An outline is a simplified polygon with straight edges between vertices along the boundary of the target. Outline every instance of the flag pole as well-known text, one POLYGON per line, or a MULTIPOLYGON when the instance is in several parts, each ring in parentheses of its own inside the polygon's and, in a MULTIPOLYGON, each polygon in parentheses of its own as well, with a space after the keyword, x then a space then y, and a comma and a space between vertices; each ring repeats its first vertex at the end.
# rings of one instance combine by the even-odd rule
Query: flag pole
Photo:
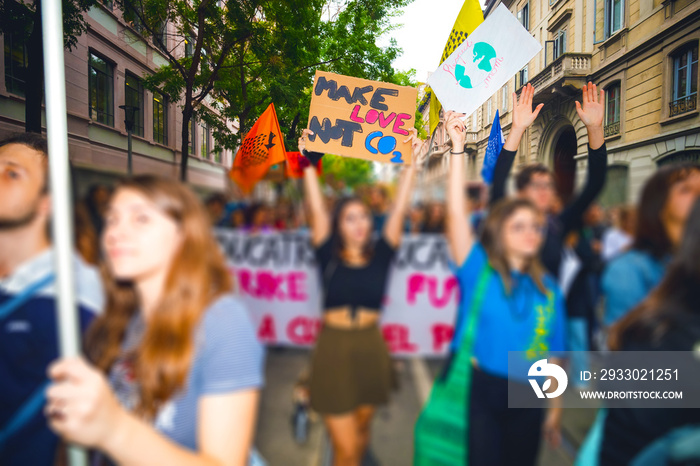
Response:
MULTIPOLYGON (((59 341, 61 357, 70 357, 79 355, 80 336, 75 302, 74 281, 72 265, 73 247, 73 212, 70 193, 71 189, 68 153, 63 29, 61 0, 41 1, 41 13, 46 96, 46 114, 50 181, 52 204, 52 227, 57 285, 57 296, 59 341)), ((85 466, 88 462, 84 451, 75 447, 68 447, 69 463, 73 466, 85 466)))

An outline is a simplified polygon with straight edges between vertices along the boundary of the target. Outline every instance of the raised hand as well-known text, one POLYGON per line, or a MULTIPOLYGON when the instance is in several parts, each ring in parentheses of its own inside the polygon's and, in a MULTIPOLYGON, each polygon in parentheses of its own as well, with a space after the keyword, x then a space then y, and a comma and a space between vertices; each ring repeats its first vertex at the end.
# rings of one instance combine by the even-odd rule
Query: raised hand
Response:
POLYGON ((512 114, 513 123, 512 124, 514 129, 526 130, 534 122, 544 105, 545 104, 539 104, 533 112, 532 105, 535 89, 529 82, 521 91, 520 99, 518 100, 516 93, 513 93, 513 100, 514 106, 512 114))
POLYGON ((602 126, 605 112, 604 103, 604 90, 601 89, 598 93, 596 85, 590 82, 588 84, 583 86, 583 90, 582 103, 577 101, 576 102, 576 109, 580 119, 588 128, 602 126))
POLYGON ((306 144, 309 135, 313 135, 312 131, 308 129, 304 129, 301 136, 298 141, 298 148, 299 152, 304 153, 306 144))
POLYGON ((81 358, 62 359, 52 364, 48 372, 53 382, 47 390, 47 403, 45 409, 51 429, 68 441, 91 447, 105 447, 109 440, 119 429, 126 414, 113 394, 104 375, 81 358))
POLYGON ((423 141, 418 138, 417 129, 413 128, 409 130, 410 136, 403 141, 406 143, 411 142, 412 150, 412 164, 416 169, 420 168, 425 161, 427 155, 428 147, 427 141, 423 141))
POLYGON ((464 152, 465 134, 465 126, 462 120, 465 116, 464 114, 449 111, 445 113, 445 126, 452 142, 452 152, 464 152))

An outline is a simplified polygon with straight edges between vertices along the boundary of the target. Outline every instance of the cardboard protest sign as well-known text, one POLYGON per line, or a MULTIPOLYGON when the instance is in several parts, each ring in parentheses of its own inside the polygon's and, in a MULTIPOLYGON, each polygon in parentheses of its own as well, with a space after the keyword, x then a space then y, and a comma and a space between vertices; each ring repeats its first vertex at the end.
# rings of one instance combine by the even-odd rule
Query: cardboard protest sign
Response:
POLYGON ((452 53, 428 79, 428 83, 445 109, 459 112, 470 115, 521 69, 543 48, 518 21, 503 4, 499 4, 495 11, 452 53))
POLYGON ((410 164, 412 155, 410 143, 403 143, 414 124, 417 90, 413 88, 317 71, 315 77, 309 116, 309 129, 315 134, 308 137, 309 141, 306 145, 307 150, 388 163, 410 164))

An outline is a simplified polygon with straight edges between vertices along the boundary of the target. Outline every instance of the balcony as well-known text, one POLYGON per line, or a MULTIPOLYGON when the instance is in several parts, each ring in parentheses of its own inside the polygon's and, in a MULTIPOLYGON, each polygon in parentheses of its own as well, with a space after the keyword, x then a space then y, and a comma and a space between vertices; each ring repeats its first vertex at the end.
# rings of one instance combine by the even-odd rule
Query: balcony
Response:
POLYGON ((606 138, 614 136, 619 134, 620 132, 620 123, 619 121, 604 126, 604 137, 606 138))
POLYGON ((591 55, 579 53, 565 53, 554 61, 545 67, 544 70, 535 76, 529 81, 535 89, 534 103, 538 104, 551 100, 555 94, 573 95, 579 93, 581 88, 586 82, 586 78, 591 72, 591 55))
POLYGON ((669 117, 673 117, 679 115, 696 110, 697 108, 697 93, 674 101, 669 103, 670 108, 669 117))

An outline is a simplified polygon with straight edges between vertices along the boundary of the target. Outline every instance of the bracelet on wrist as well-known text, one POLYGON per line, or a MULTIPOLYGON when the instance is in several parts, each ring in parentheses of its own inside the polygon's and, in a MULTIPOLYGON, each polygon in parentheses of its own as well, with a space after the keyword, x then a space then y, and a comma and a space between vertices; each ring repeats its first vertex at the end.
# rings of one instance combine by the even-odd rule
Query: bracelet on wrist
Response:
POLYGON ((450 151, 450 153, 454 155, 459 155, 464 154, 467 152, 465 151, 458 152, 450 151))

